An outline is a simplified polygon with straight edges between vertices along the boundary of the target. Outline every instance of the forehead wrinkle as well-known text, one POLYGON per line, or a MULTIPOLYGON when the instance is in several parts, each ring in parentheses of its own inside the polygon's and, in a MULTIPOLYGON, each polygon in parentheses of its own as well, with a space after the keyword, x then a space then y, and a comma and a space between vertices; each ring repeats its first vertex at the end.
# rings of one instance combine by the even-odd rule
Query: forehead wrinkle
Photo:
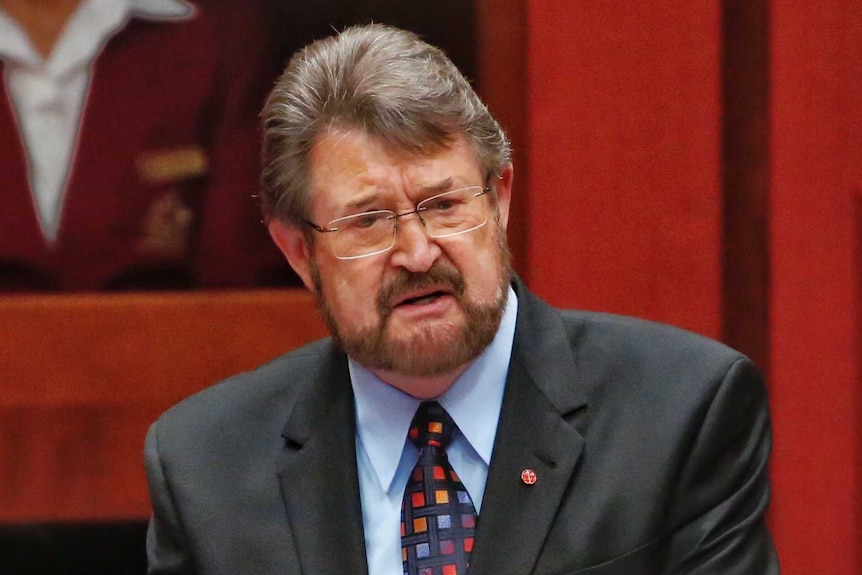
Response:
POLYGON ((452 189, 454 185, 454 181, 453 177, 449 176, 435 183, 426 184, 418 187, 418 191, 424 195, 428 195, 446 192, 452 189))
MULTIPOLYGON (((325 164, 327 173, 337 173, 351 167, 358 173, 366 171, 367 167, 366 158, 369 152, 366 146, 362 146, 360 155, 350 154, 339 154, 338 149, 347 139, 358 132, 351 128, 343 128, 331 124, 323 129, 314 139, 309 155, 311 167, 311 181, 313 190, 321 176, 321 164, 325 164), (339 162, 325 161, 327 156, 334 156, 338 158, 339 162)), ((363 135, 360 130, 359 135, 363 135)))
POLYGON ((362 193, 345 204, 345 209, 350 210, 364 210, 368 209, 376 203, 380 201, 381 194, 378 188, 375 185, 374 189, 366 193, 362 193))
POLYGON ((472 174, 463 173, 460 167, 452 173, 440 154, 461 151, 466 147, 462 141, 457 141, 447 148, 429 156, 409 153, 386 146, 359 128, 330 125, 315 141, 315 155, 318 161, 313 184, 318 191, 327 192, 318 186, 324 185, 332 187, 325 203, 328 207, 326 216, 332 219, 376 209, 406 210, 425 198, 473 183, 472 174))
MULTIPOLYGON (((370 182, 364 187, 373 188, 367 192, 363 190, 355 197, 345 204, 345 209, 349 211, 364 211, 368 209, 388 209, 392 206, 385 205, 381 207, 373 205, 382 201, 391 199, 397 202, 395 198, 389 198, 389 196, 397 196, 397 194, 390 194, 386 187, 382 188, 374 182, 370 182)), ((402 174, 403 188, 407 190, 405 195, 410 199, 412 191, 421 197, 425 197, 451 190, 455 183, 451 176, 436 182, 427 184, 413 185, 411 176, 405 173, 402 174)))
POLYGON ((323 194, 323 205, 336 212, 330 217, 339 217, 353 213, 362 207, 375 201, 380 196, 378 179, 374 175, 374 167, 367 159, 375 155, 364 145, 357 146, 348 138, 364 137, 362 131, 331 126, 319 135, 315 142, 314 152, 312 156, 312 188, 317 196, 323 194), (353 188, 359 192, 353 199, 345 198, 343 192, 353 188), (346 146, 346 151, 338 149, 346 146))

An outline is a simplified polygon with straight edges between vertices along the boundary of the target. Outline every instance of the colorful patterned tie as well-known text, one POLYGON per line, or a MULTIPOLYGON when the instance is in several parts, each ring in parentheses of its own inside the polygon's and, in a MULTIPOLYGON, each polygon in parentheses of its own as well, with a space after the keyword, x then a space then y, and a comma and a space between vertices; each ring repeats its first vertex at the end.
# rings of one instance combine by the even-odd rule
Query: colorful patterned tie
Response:
POLYGON ((476 518, 475 509, 468 493, 449 463, 445 450, 455 426, 447 412, 436 402, 422 402, 411 424, 409 436, 419 450, 419 458, 407 484, 402 504, 402 520, 401 524, 403 569, 405 575, 465 575, 472 549, 476 518))

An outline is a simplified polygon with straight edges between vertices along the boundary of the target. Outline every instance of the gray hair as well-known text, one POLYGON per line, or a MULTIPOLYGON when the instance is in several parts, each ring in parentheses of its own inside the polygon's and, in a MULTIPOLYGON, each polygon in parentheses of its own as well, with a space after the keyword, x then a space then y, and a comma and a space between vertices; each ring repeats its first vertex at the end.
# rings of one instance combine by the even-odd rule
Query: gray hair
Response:
POLYGON ((262 185, 262 209, 267 220, 275 218, 298 228, 309 215, 311 199, 309 157, 317 136, 330 128, 360 128, 387 147, 399 153, 419 156, 447 148, 461 134, 471 145, 487 181, 501 173, 510 160, 510 145, 504 133, 467 81, 441 50, 426 43, 413 33, 377 24, 349 28, 334 36, 316 41, 294 55, 268 97, 262 113, 264 135, 262 185))

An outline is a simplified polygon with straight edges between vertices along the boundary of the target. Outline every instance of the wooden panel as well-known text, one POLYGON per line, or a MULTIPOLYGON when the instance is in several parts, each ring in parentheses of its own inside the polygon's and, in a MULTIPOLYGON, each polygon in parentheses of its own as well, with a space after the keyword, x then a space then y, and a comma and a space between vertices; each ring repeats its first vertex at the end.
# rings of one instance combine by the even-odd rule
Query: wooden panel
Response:
POLYGON ((219 293, 52 296, 7 296, 0 299, 0 319, 6 340, 15 344, 0 347, 0 385, 3 391, 0 405, 12 406, 170 402, 240 369, 247 369, 324 332, 310 295, 302 290, 219 293))
POLYGON ((721 277, 720 102, 720 47, 721 15, 719 2, 565 2, 535 0, 528 4, 529 120, 530 179, 529 232, 530 284, 541 294, 557 305, 614 311, 666 321, 716 337, 720 335, 721 277))
POLYGON ((119 403, 115 405, 64 405, 0 408, 0 474, 3 478, 0 488, 0 522, 56 522, 147 518, 150 510, 143 473, 143 441, 148 426, 167 405, 127 405, 119 403))
POLYGON ((0 297, 0 323, 3 327, 4 345, 0 347, 0 488, 0 521, 39 521, 144 518, 149 512, 142 469, 142 442, 148 425, 171 404, 225 377, 257 365, 326 333, 310 295, 299 290, 253 292, 15 297, 0 297))

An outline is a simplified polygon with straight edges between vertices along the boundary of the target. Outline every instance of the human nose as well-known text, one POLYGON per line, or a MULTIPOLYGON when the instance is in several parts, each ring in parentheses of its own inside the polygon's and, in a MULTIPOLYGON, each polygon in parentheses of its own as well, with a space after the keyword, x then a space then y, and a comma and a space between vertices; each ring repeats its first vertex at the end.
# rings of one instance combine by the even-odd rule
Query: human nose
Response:
POLYGON ((391 257, 391 261, 393 265, 402 267, 410 271, 419 272, 427 271, 440 255, 441 251, 438 245, 427 235, 425 224, 419 212, 415 210, 398 215, 395 242, 391 257), (416 213, 416 217, 409 217, 416 213))

